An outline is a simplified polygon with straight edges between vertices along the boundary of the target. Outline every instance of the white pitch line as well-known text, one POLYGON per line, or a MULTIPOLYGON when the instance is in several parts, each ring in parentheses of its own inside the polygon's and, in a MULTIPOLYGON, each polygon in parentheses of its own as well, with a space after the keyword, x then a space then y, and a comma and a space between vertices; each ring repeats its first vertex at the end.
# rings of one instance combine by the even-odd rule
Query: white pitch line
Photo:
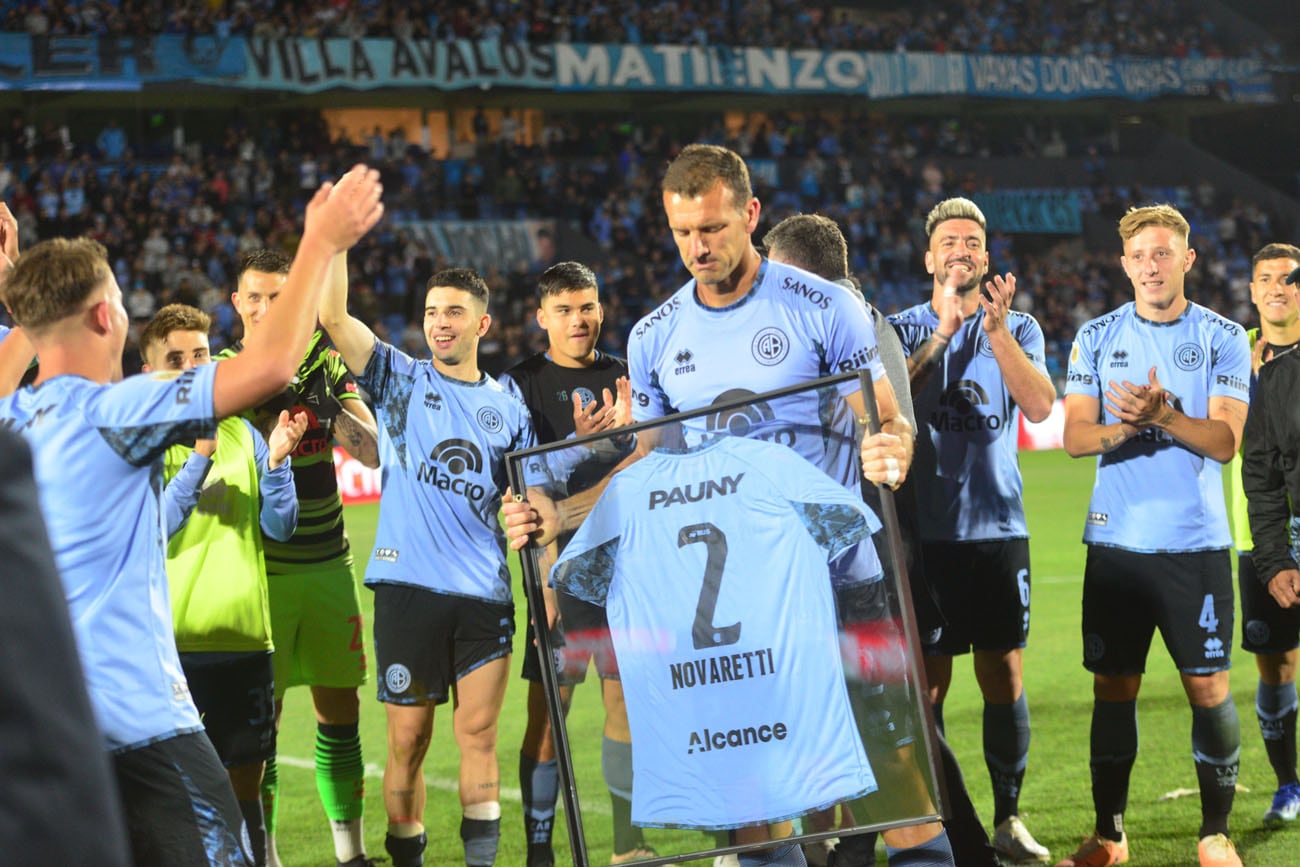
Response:
MULTIPOLYGON (((425 775, 426 788, 433 789, 444 792, 458 794, 459 790, 458 780, 425 775)), ((292 756, 277 755, 275 759, 278 765, 308 770, 315 770, 315 761, 292 756)), ((611 808, 607 804, 582 802, 582 812, 600 815, 611 815, 611 808)), ((517 788, 501 786, 499 798, 503 801, 507 800, 518 803, 522 801, 521 791, 517 788)), ((364 777, 382 780, 383 768, 373 763, 366 763, 364 767, 364 777)), ((564 808, 562 798, 556 806, 560 809, 564 808)))

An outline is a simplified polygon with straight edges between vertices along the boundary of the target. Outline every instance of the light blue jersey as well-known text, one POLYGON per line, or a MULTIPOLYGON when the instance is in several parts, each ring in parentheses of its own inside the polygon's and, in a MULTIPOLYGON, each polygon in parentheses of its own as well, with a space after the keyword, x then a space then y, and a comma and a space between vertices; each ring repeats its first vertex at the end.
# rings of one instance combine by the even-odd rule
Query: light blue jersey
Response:
MULTIPOLYGON (((923 389, 912 396, 918 424, 926 428, 926 437, 918 434, 911 476, 916 480, 921 536, 924 541, 965 542, 1029 538, 1022 501, 1023 485, 1018 462, 1019 411, 1005 381, 983 327, 984 313, 982 308, 964 321, 923 389)), ((888 317, 898 331, 906 354, 910 357, 935 331, 939 320, 929 301, 888 317)), ((1044 335, 1038 321, 1026 314, 1012 310, 1007 317, 1007 327, 1036 368, 1046 376, 1044 335)))
POLYGON ((162 476, 161 456, 170 445, 215 434, 212 390, 217 364, 193 368, 173 378, 170 374, 142 374, 112 385, 100 385, 76 376, 60 376, 0 400, 0 424, 24 434, 32 447, 42 507, 66 593, 87 686, 107 750, 124 751, 202 729, 176 652, 165 564, 165 538, 161 514, 162 476))
MULTIPOLYGON (((1113 380, 1145 384, 1152 366, 1175 408, 1193 418, 1207 418, 1209 399, 1218 395, 1248 402, 1251 372, 1250 349, 1242 327, 1191 301, 1181 317, 1165 324, 1142 319, 1131 301, 1115 311, 1083 325, 1071 350, 1066 394, 1083 394, 1099 400, 1102 425, 1119 422, 1106 410, 1104 394, 1113 380)), ((1084 532, 1084 543, 1112 546, 1138 552, 1188 552, 1229 548, 1231 544, 1219 462, 1200 456, 1157 428, 1148 428, 1116 449, 1098 457, 1096 477, 1084 532)))
MULTIPOLYGON (((634 395, 633 417, 643 421, 754 395, 861 368, 869 369, 874 382, 884 377, 872 322, 860 298, 852 291, 794 267, 764 260, 749 293, 728 308, 708 308, 697 299, 693 279, 634 327, 628 343, 629 374, 634 395)), ((789 446, 849 488, 859 486, 858 458, 851 418, 829 400, 833 393, 808 391, 781 401, 779 406, 756 402, 740 411, 723 411, 685 423, 689 445, 724 432, 765 439, 789 446), (826 433, 834 425, 838 435, 828 440, 826 433)))
POLYGON ((373 398, 379 423, 382 490, 378 528, 365 580, 368 585, 385 583, 413 585, 437 592, 507 603, 512 600, 504 533, 497 517, 506 483, 504 454, 536 444, 526 407, 484 374, 473 384, 441 375, 430 361, 418 361, 378 339, 360 382, 373 398))
POLYGON ((12 329, 8 326, 0 325, 0 343, 3 343, 4 341, 9 335, 12 329))
POLYGON ((840 654, 828 561, 873 533, 880 525, 859 497, 783 446, 729 436, 683 451, 659 449, 615 475, 551 572, 555 588, 606 609, 624 688, 633 747, 632 821, 637 825, 729 829, 791 817, 874 791, 876 786, 848 700, 840 654))

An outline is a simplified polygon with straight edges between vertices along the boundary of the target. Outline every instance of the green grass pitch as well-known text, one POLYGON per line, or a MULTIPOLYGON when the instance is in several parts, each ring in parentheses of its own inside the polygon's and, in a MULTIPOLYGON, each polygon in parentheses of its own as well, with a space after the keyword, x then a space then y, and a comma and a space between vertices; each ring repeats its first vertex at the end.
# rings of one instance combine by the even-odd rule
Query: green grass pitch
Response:
MULTIPOLYGON (((1026 502, 1032 536, 1033 618, 1025 665, 1033 738, 1021 804, 1023 817, 1039 841, 1050 848, 1055 859, 1068 855, 1093 823, 1087 755, 1092 683, 1080 663, 1079 609, 1084 550, 1080 540, 1093 473, 1093 460, 1074 460, 1058 451, 1022 454, 1026 502)), ((1133 864, 1166 867, 1196 864, 1195 836, 1199 823, 1199 799, 1194 795, 1161 800, 1167 792, 1197 789, 1190 751, 1190 714, 1173 666, 1161 642, 1155 640, 1139 702, 1140 751, 1134 771, 1127 816, 1133 864)), ((1241 786, 1233 816, 1233 835, 1247 867, 1295 867, 1300 864, 1300 827, 1272 833, 1261 829, 1260 818, 1268 806, 1276 783, 1263 751, 1253 709, 1256 672, 1253 659, 1234 646, 1233 690, 1242 727, 1241 786)), ((333 865, 329 831, 316 794, 312 766, 314 726, 307 690, 289 692, 279 738, 282 790, 278 844, 284 865, 333 865)), ((460 813, 456 792, 457 753, 450 729, 450 706, 436 712, 434 737, 425 766, 429 797, 425 817, 429 838, 426 865, 463 864, 458 833, 460 813)), ((948 732, 978 809, 988 823, 993 805, 981 747, 981 703, 968 661, 958 660, 945 712, 948 732)), ((524 684, 513 676, 500 725, 502 836, 497 864, 513 867, 525 863, 517 774, 518 749, 524 726, 524 684)), ((366 839, 369 854, 382 856, 385 825, 380 778, 385 756, 384 715, 371 683, 362 688, 362 734, 367 767, 366 839)), ((377 506, 348 507, 345 518, 361 568, 371 547, 377 506)), ((600 714, 597 692, 580 686, 574 702, 574 714, 600 714)), ((609 838, 589 838, 594 863, 609 850, 609 838)), ((557 817, 557 854, 565 864, 563 817, 557 817)), ((600 743, 576 743, 574 751, 599 751, 600 743)), ((524 618, 519 614, 516 651, 522 641, 524 618)), ((370 592, 361 592, 369 626, 370 592)), ((597 832, 607 824, 598 818, 587 825, 597 832)), ((518 674, 518 652, 510 665, 518 674)))

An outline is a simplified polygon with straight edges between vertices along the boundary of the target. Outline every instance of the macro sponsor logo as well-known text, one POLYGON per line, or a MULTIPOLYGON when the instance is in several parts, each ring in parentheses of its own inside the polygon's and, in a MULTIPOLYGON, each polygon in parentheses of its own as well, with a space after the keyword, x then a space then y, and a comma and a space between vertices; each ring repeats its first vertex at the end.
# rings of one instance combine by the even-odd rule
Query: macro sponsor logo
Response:
POLYGON ((830 297, 827 292, 815 287, 810 286, 794 276, 786 276, 780 283, 781 288, 802 298, 822 310, 828 309, 830 305, 830 297))
POLYGON ((660 506, 667 508, 675 504, 682 505, 711 499, 715 496, 722 497, 736 492, 744 473, 733 476, 725 476, 719 480, 706 480, 696 483, 673 487, 667 490, 652 490, 649 495, 649 509, 653 510, 660 506))
POLYGON ((463 439, 449 439, 440 443, 431 451, 427 461, 422 461, 417 471, 417 479, 432 485, 440 490, 458 494, 475 503, 482 501, 485 495, 485 488, 471 479, 461 478, 464 473, 481 473, 483 463, 481 454, 474 443, 463 439))
POLYGON ((949 386, 940 397, 939 407, 931 416, 931 424, 937 431, 972 432, 999 430, 1003 425, 1003 419, 997 415, 983 415, 976 407, 988 406, 990 402, 987 393, 979 383, 973 380, 958 380, 949 386))
MULTIPOLYGON (((777 419, 770 405, 762 400, 718 412, 705 418, 706 439, 721 435, 728 435, 768 441, 791 447, 795 444, 795 433, 788 428, 776 427, 777 419)), ((755 393, 746 389, 730 389, 714 399, 713 404, 720 404, 743 398, 753 397, 755 393)))
POLYGON ((687 754, 738 748, 785 740, 789 735, 789 728, 786 723, 778 721, 773 723, 720 730, 714 730, 708 727, 690 733, 687 754))

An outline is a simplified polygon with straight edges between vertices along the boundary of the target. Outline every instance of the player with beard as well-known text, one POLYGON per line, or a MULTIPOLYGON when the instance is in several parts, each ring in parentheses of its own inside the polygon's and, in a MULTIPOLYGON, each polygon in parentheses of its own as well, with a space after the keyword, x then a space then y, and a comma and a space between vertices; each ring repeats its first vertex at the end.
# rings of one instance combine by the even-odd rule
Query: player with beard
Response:
MULTIPOLYGON (((818 435, 791 435, 791 447, 843 485, 857 491, 861 474, 874 483, 896 485, 906 478, 911 461, 912 433, 881 367, 874 330, 863 304, 850 291, 801 270, 764 259, 752 242, 762 207, 752 191, 748 169, 739 155, 720 146, 693 144, 683 149, 664 172, 662 201, 669 229, 692 279, 634 327, 629 342, 629 370, 632 383, 634 420, 644 421, 712 405, 747 393, 753 395, 864 367, 874 380, 882 433, 864 437, 859 447, 830 454, 819 422, 818 435)), ((507 531, 515 548, 532 539, 546 545, 560 530, 578 527, 606 485, 602 483, 558 503, 529 491, 530 500, 505 504, 507 531)), ((951 863, 952 854, 943 831, 918 841, 915 864, 951 863)), ((789 845, 740 857, 740 864, 804 864, 799 846, 789 845)), ((711 417, 682 423, 687 446, 702 442, 719 419, 711 417)), ((874 546, 863 545, 859 557, 860 580, 870 580, 881 572, 874 546)), ((811 405, 788 404, 781 418, 819 418, 815 396, 811 405)), ((767 827, 737 831, 736 840, 741 843, 766 841, 767 827)), ((629 463, 651 452, 657 439, 642 433, 629 463)), ((845 395, 857 417, 866 414, 859 393, 845 395)), ((849 432, 836 430, 833 440, 849 441, 849 432)))
MULTIPOLYGON (((499 381, 528 407, 539 444, 594 433, 630 423, 630 391, 625 360, 597 350, 603 317, 595 273, 578 262, 563 262, 550 266, 539 278, 538 324, 547 332, 548 348, 504 372, 499 381)), ((640 829, 631 825, 631 747, 625 703, 603 609, 568 596, 558 596, 547 586, 548 620, 556 618, 552 603, 562 603, 558 619, 563 631, 588 638, 560 648, 560 690, 566 713, 575 686, 583 681, 594 649, 606 717, 602 746, 602 766, 612 802, 615 864, 651 855, 640 829)), ((551 842, 559 783, 558 770, 530 609, 522 675, 529 683, 527 719, 519 766, 529 867, 545 867, 555 862, 551 842)), ((610 463, 597 460, 585 465, 567 480, 571 493, 600 479, 610 468, 610 463)), ((542 574, 548 573, 553 548, 547 547, 542 574)))
POLYGON ((927 435, 917 437, 915 474, 924 564, 946 621, 920 622, 932 703, 941 729, 943 703, 952 679, 952 657, 974 651, 974 670, 984 698, 984 752, 994 791, 995 850, 1012 863, 1047 862, 1051 854, 1034 840, 1019 818, 1019 798, 1028 756, 1030 724, 1022 677, 1022 657, 1028 634, 1030 593, 1029 549, 1018 460, 1018 417, 1021 412, 1032 421, 1045 420, 1055 400, 1055 389, 1046 371, 1043 330, 1032 316, 1011 310, 1015 276, 995 276, 980 288, 989 266, 984 215, 970 199, 950 198, 933 207, 927 218, 926 270, 933 276, 931 300, 890 317, 908 354, 916 417, 927 435))

